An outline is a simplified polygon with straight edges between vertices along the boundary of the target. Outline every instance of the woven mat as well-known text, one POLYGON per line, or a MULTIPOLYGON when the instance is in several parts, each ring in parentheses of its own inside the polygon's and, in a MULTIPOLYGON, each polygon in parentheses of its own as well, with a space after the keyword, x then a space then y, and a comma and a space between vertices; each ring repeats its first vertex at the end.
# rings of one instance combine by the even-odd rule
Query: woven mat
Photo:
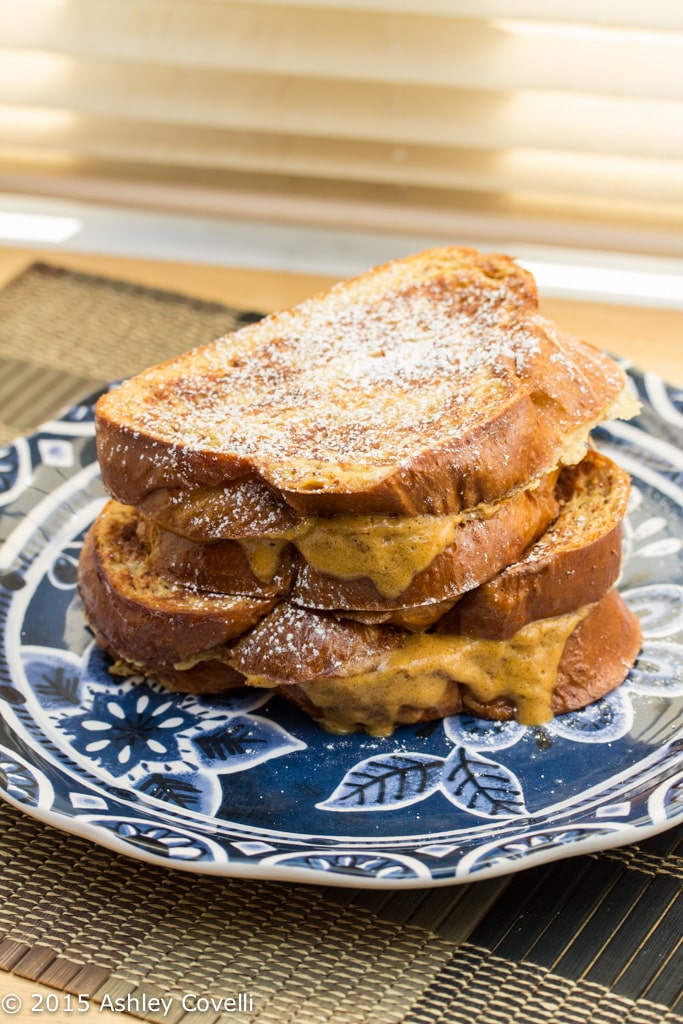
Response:
MULTIPOLYGON (((123 1005, 143 1019, 200 1024, 241 1020, 262 1024, 491 1024, 495 1022, 682 1024, 683 835, 680 829, 600 855, 580 856, 506 877, 442 889, 393 892, 301 886, 184 874, 128 859, 29 818, 0 803, 0 968, 70 992, 84 992, 105 1006, 123 1005), (216 1010, 200 1001, 211 997, 236 1001, 216 1010), (170 1011, 155 1010, 154 999, 170 1000, 170 1011)), ((256 314, 37 264, 0 291, 0 443, 32 427, 97 384, 126 374, 252 320, 256 314)))

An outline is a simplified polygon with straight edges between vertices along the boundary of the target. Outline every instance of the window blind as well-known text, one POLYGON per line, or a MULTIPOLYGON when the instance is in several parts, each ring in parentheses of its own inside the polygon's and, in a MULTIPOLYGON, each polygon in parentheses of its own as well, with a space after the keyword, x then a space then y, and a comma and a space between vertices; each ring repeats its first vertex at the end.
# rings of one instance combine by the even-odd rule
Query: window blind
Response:
POLYGON ((30 187, 58 193, 71 183, 104 197, 125 185, 129 195, 178 203, 216 203, 218 197, 255 196, 289 198, 297 209, 314 199, 318 216, 357 200, 405 213, 466 211, 541 222, 591 243, 619 225, 664 253, 680 248, 683 225, 683 5, 676 0, 556 0, 324 0, 228 2, 224 0, 22 0, 21 4, 0 3, 0 188, 30 187))

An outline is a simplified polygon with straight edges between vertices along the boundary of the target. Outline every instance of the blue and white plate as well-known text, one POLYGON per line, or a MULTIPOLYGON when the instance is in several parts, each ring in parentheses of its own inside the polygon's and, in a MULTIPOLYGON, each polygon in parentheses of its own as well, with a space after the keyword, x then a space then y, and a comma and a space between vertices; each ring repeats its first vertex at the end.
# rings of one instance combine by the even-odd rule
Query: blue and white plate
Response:
POLYGON ((174 695, 136 677, 117 683, 86 628, 75 587, 77 560, 84 533, 104 501, 95 455, 91 400, 42 427, 35 435, 0 450, 0 704, 0 793, 12 804, 46 822, 118 851, 158 864, 219 875, 371 887, 421 887, 486 878, 543 862, 640 840, 683 821, 683 394, 650 375, 630 374, 643 403, 643 413, 633 422, 609 424, 595 434, 599 446, 633 475, 633 495, 626 524, 625 559, 619 588, 641 619, 645 639, 641 656, 623 687, 583 712, 565 715, 540 728, 485 723, 463 716, 432 724, 400 728, 392 738, 330 737, 291 706, 261 691, 241 690, 221 698, 174 695))

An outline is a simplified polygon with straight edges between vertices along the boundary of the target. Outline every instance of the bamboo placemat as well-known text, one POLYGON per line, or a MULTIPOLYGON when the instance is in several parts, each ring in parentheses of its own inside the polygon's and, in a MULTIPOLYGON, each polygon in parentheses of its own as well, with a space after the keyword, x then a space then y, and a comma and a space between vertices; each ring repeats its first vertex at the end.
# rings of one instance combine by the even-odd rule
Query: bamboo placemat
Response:
MULTIPOLYGON (((0 803, 0 968, 67 991, 83 992, 105 1005, 123 1007, 147 1020, 207 1024, 240 1020, 263 1024, 493 1024, 497 1022, 682 1024, 683 833, 677 829, 634 845, 457 887, 401 892, 322 888, 184 874, 126 858, 25 816, 0 803), (197 1010, 192 998, 236 999, 236 1008, 197 1010), (168 1013, 158 1007, 162 998, 171 1002, 168 1013)), ((120 377, 234 328, 257 314, 37 264, 0 291, 0 443, 31 428, 97 384, 120 377)))

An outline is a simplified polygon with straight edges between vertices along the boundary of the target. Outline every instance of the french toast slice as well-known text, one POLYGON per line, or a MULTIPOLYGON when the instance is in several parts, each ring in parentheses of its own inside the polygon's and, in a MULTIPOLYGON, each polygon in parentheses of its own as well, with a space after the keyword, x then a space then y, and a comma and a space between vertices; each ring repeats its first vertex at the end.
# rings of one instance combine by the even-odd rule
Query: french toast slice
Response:
MULTIPOLYGON (((381 736, 399 725, 468 710, 483 717, 517 718, 532 724, 589 702, 621 683, 637 653, 641 640, 637 621, 610 585, 611 569, 603 576, 599 595, 583 573, 585 591, 575 591, 571 608, 544 606, 543 615, 525 623, 511 635, 493 639, 453 633, 454 624, 417 634, 393 624, 364 623, 295 605, 290 600, 248 598, 202 593, 191 587, 167 583, 148 567, 149 551, 139 536, 136 510, 112 501, 106 506, 87 535, 79 567, 79 588, 86 614, 100 646, 114 658, 113 672, 149 674, 173 691, 217 692, 244 684, 270 687, 308 712, 334 732, 362 728, 381 736)), ((546 533, 543 565, 551 561, 548 533, 553 530, 561 563, 581 549, 577 533, 593 548, 614 532, 607 529, 607 519, 620 521, 628 490, 623 473, 597 452, 566 473, 560 488, 566 496, 565 509, 578 505, 585 511, 595 507, 597 493, 608 500, 609 514, 597 529, 590 516, 574 514, 574 523, 561 527, 562 513, 546 533)))
POLYGON ((250 556, 249 541, 223 540, 196 542, 163 529, 146 516, 132 512, 137 521, 137 536, 147 553, 147 559, 150 570, 170 583, 193 587, 202 592, 269 598, 287 595, 291 592, 295 569, 295 551, 288 542, 267 538, 259 539, 257 557, 250 556))
POLYGON ((162 528, 187 539, 202 542, 218 540, 247 540, 282 536, 299 527, 304 517, 287 506, 267 485, 250 477, 242 477, 219 486, 160 487, 143 494, 135 504, 139 511, 162 528))
MULTIPOLYGON (((157 675, 161 681, 170 680, 179 667, 221 656, 226 646, 255 624, 275 606, 276 599, 202 593, 194 589, 169 583, 150 570, 146 550, 137 536, 137 518, 133 509, 111 501, 105 506, 86 535, 78 567, 78 588, 86 617, 100 646, 116 659, 157 675)), ((227 670, 224 674, 232 686, 236 678, 234 672, 227 670)))
POLYGON ((295 602, 312 608, 383 611, 443 602, 455 598, 493 576, 521 554, 551 523, 560 509, 555 494, 556 474, 549 474, 534 488, 524 489, 492 505, 451 516, 392 517, 366 516, 305 517, 287 531, 256 538, 194 542, 162 528, 144 515, 139 515, 138 535, 149 550, 149 566, 163 578, 214 592, 260 596, 287 595, 295 602))
POLYGON ((619 578, 622 549, 622 522, 627 510, 630 487, 630 476, 606 456, 591 449, 580 463, 563 469, 559 476, 556 491, 561 506, 557 518, 523 556, 487 582, 465 594, 438 622, 436 630, 493 639, 504 639, 511 636, 528 623, 542 617, 562 615, 581 605, 599 601, 619 578))
POLYGON ((363 730, 377 736, 390 735, 397 725, 413 724, 467 711, 478 716, 499 720, 514 718, 525 724, 542 724, 556 714, 586 706, 621 683, 636 659, 641 641, 640 624, 613 587, 600 601, 559 617, 536 620, 505 641, 433 633, 411 634, 392 627, 365 625, 283 603, 232 647, 230 662, 246 678, 247 685, 266 686, 302 708, 330 732, 345 733, 363 730))
POLYGON ((145 502, 157 491, 213 495, 213 505, 221 504, 223 521, 240 520, 245 490, 266 494, 274 512, 286 516, 288 508, 305 515, 348 514, 443 515, 494 502, 565 464, 581 459, 589 431, 604 418, 630 415, 636 410, 621 369, 608 356, 584 342, 566 336, 539 314, 534 278, 505 255, 481 255, 472 249, 443 247, 380 266, 303 303, 137 375, 101 397, 96 406, 97 447, 104 483, 111 495, 127 505, 145 502))
POLYGON ((433 720, 463 712, 494 720, 516 719, 538 725, 549 717, 585 707, 621 684, 635 661, 642 639, 638 620, 613 588, 597 603, 556 619, 541 620, 515 638, 494 641, 442 635, 442 648, 429 650, 434 634, 413 635, 393 627, 375 627, 337 619, 329 613, 313 612, 282 602, 272 613, 279 621, 268 623, 268 641, 261 647, 257 626, 236 642, 206 651, 184 664, 157 662, 153 664, 121 656, 109 637, 92 626, 98 643, 113 659, 112 673, 149 675, 173 692, 216 693, 246 685, 268 688, 293 703, 329 731, 339 733, 365 731, 375 736, 390 735, 397 726, 433 720), (539 653, 545 662, 532 676, 532 687, 518 693, 502 669, 516 664, 528 674, 529 664, 538 666, 539 653), (469 666, 457 671, 458 651, 464 646, 470 650, 469 666), (282 648, 282 627, 286 627, 288 640, 282 648))
MULTIPOLYGON (((312 532, 297 542, 300 557, 291 592, 291 600, 305 607, 332 610, 396 611, 455 598, 490 578, 521 555, 528 546, 541 535, 558 514, 559 506, 554 493, 556 474, 551 472, 535 486, 521 490, 497 502, 455 516, 385 517, 370 517, 366 530, 344 534, 345 525, 336 528, 337 517, 318 521, 312 532), (430 534, 433 522, 440 523, 441 543, 436 547, 430 534)), ((352 531, 357 517, 350 517, 352 531)))
POLYGON ((303 536, 298 559, 292 557, 298 531, 261 540, 193 542, 158 527, 144 516, 139 517, 138 533, 149 550, 150 567, 166 579, 218 593, 286 596, 306 607, 344 612, 369 623, 385 622, 422 630, 440 620, 438 630, 495 638, 510 636, 527 622, 544 616, 563 614, 582 604, 599 600, 617 579, 621 558, 621 521, 626 512, 630 483, 628 475, 604 455, 590 450, 581 462, 545 479, 539 486, 488 507, 484 513, 457 517, 351 517, 313 518, 297 528, 303 536), (263 565, 271 554, 273 566, 256 575, 246 551, 253 544, 263 565), (303 558, 307 551, 315 555, 321 547, 326 572, 303 558), (437 537, 456 538, 430 559, 437 537), (378 584, 399 580, 399 590, 381 594, 378 584), (343 577, 333 575, 335 557, 345 572, 343 577), (414 571, 417 557, 429 562, 425 568, 414 571), (314 541, 306 546, 306 532, 314 541))

